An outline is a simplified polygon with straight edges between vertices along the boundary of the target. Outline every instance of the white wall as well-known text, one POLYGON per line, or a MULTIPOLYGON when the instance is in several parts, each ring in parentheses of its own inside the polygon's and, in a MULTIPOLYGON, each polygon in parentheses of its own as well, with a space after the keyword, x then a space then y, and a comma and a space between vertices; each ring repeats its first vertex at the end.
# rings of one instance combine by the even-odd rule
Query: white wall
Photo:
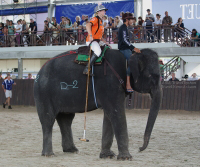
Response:
MULTIPOLYGON (((23 71, 26 72, 38 72, 42 66, 48 59, 24 59, 23 62, 23 71)), ((13 68, 18 68, 18 60, 0 60, 0 73, 1 71, 4 72, 11 72, 13 68)))
POLYGON ((197 73, 197 77, 198 75, 200 78, 200 63, 186 63, 185 66, 185 74, 188 74, 190 78, 193 73, 197 73))
POLYGON ((5 72, 13 70, 11 69, 14 68, 18 68, 18 61, 16 60, 0 60, 0 71, 5 72))

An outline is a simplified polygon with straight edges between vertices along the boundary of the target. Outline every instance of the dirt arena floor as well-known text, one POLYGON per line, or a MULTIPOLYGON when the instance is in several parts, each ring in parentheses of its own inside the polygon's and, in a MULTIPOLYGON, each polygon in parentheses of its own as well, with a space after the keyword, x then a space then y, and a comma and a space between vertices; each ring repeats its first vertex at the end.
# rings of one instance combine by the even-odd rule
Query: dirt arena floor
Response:
MULTIPOLYGON (((83 132, 84 114, 76 114, 72 127, 73 129, 74 140, 75 144, 79 150, 78 154, 63 153, 61 146, 61 134, 57 122, 54 124, 53 133, 53 149, 56 157, 47 158, 41 156, 42 146, 42 134, 41 127, 35 107, 25 107, 13 106, 12 110, 0 108, 0 166, 3 167, 74 167, 84 167, 88 166, 93 167, 101 166, 105 167, 110 166, 128 167, 132 166, 139 167, 156 167, 154 166, 163 167, 163 166, 170 167, 193 167, 200 166, 200 112, 176 111, 160 111, 156 121, 148 148, 142 152, 138 152, 139 148, 143 143, 143 135, 145 130, 146 122, 148 115, 148 110, 126 110, 129 136, 129 144, 130 152, 133 157, 133 161, 117 161, 117 158, 111 159, 100 159, 99 156, 101 145, 102 122, 103 118, 103 110, 97 110, 87 114, 87 125, 86 136, 91 142, 82 142, 77 139, 82 136, 83 132)), ((115 139, 112 148, 112 149, 116 154, 118 153, 116 141, 115 139)))

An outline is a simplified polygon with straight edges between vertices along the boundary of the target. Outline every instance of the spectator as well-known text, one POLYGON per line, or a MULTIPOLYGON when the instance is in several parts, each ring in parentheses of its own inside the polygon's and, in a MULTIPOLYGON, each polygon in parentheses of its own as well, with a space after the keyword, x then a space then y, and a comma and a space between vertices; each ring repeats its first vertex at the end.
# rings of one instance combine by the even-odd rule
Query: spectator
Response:
POLYGON ((30 42, 29 33, 29 29, 28 25, 27 25, 25 20, 22 20, 22 39, 25 47, 26 46, 27 48, 28 45, 27 44, 31 43, 30 42))
POLYGON ((172 78, 169 79, 169 81, 180 81, 175 77, 175 73, 173 71, 171 74, 172 78))
POLYGON ((89 19, 88 15, 85 15, 85 21, 87 18, 89 22, 89 19))
POLYGON ((104 28, 106 28, 107 29, 109 25, 108 24, 108 17, 105 15, 104 14, 103 20, 103 24, 104 28))
POLYGON ((20 46, 21 42, 21 36, 22 28, 21 21, 19 20, 17 21, 16 32, 16 39, 18 47, 20 46))
POLYGON ((162 21, 160 17, 160 14, 156 14, 156 18, 154 24, 155 34, 157 38, 157 42, 161 42, 161 31, 162 21))
POLYGON ((3 46, 8 46, 8 27, 6 26, 5 25, 3 31, 4 35, 4 39, 5 45, 3 46))
POLYGON ((133 17, 133 23, 128 27, 133 27, 133 29, 136 25, 137 27, 136 17, 133 17))
POLYGON ((168 38, 169 38, 171 42, 171 24, 173 23, 172 19, 173 18, 169 16, 167 11, 165 12, 165 16, 162 21, 162 22, 164 29, 164 41, 167 42, 168 42, 168 38))
POLYGON ((123 20, 122 17, 122 16, 124 13, 122 10, 120 13, 120 19, 123 20))
MULTIPOLYGON (((65 25, 66 23, 69 18, 68 17, 64 17, 65 25)), ((72 25, 71 19, 70 21, 70 25, 72 25)))
POLYGON ((80 19, 81 21, 80 16, 76 16, 76 21, 74 22, 74 26, 75 28, 80 26, 82 24, 80 24, 81 22, 80 23, 80 19))
POLYGON ((140 26, 144 26, 145 24, 145 23, 141 16, 139 17, 138 18, 138 24, 136 25, 140 26))
POLYGON ((181 22, 183 22, 182 18, 179 18, 176 24, 175 23, 176 29, 175 27, 176 35, 176 40, 178 43, 178 39, 181 38, 181 42, 182 44, 182 39, 184 36, 184 23, 181 22))
POLYGON ((29 28, 31 28, 31 32, 30 39, 31 42, 30 42, 32 46, 36 46, 36 39, 37 29, 37 25, 36 21, 35 21, 32 19, 30 19, 30 24, 29 28))
POLYGON ((69 37, 71 38, 68 38, 68 42, 71 43, 73 43, 74 37, 73 36, 73 32, 71 22, 72 21, 68 18, 66 22, 66 26, 65 30, 67 31, 67 37, 69 37))
POLYGON ((9 27, 8 26, 10 25, 9 21, 10 22, 7 18, 5 26, 9 27))
POLYGON ((184 80, 185 81, 189 80, 188 79, 188 75, 186 74, 185 73, 184 77, 182 77, 184 80))
POLYGON ((108 28, 112 28, 113 30, 114 26, 114 19, 111 17, 109 17, 108 28))
POLYGON ((13 21, 11 20, 9 21, 8 32, 8 38, 9 44, 11 47, 15 47, 15 42, 14 35, 15 29, 13 23, 13 21))
POLYGON ((68 18, 67 18, 65 27, 67 31, 72 29, 71 20, 68 18))
POLYGON ((146 27, 148 39, 148 42, 150 42, 150 38, 151 38, 151 42, 154 42, 154 38, 152 34, 153 33, 153 29, 152 25, 153 27, 153 23, 155 20, 154 15, 150 13, 150 9, 147 9, 147 13, 148 13, 146 16, 145 23, 146 21, 146 27))
POLYGON ((4 27, 4 25, 1 21, 0 23, 0 31, 3 31, 4 27))
POLYGON ((162 60, 159 60, 160 71, 161 75, 161 81, 164 80, 164 67, 163 69, 164 64, 162 60))
POLYGON ((65 20, 64 16, 61 16, 60 19, 60 24, 59 24, 60 26, 61 22, 65 21, 64 18, 65 20))
POLYGON ((84 15, 82 15, 80 24, 83 25, 84 21, 85 23, 86 16, 84 15))
POLYGON ((123 23, 119 16, 116 16, 115 19, 114 27, 118 28, 122 26, 120 25, 123 25, 123 23))
POLYGON ((107 38, 107 42, 109 42, 109 28, 107 32, 107 29, 109 25, 108 25, 108 17, 105 14, 102 19, 103 20, 103 23, 102 23, 104 27, 104 34, 103 34, 103 37, 105 39, 107 38), (108 33, 107 33, 108 32, 108 33))
POLYGON ((54 21, 55 20, 57 19, 54 17, 52 17, 52 25, 54 21))
POLYGON ((61 30, 65 28, 66 24, 64 15, 63 17, 62 15, 62 20, 59 25, 60 25, 61 30))
POLYGON ((59 40, 59 25, 56 20, 56 18, 52 18, 53 22, 51 29, 51 30, 53 33, 52 37, 53 36, 52 44, 54 45, 57 45, 59 40))
POLYGON ((138 22, 137 27, 138 33, 137 31, 138 35, 138 39, 141 40, 142 40, 142 36, 144 33, 143 28, 145 25, 145 23, 141 16, 139 17, 138 18, 138 22))
POLYGON ((198 33, 196 29, 193 29, 192 31, 191 38, 194 42, 194 45, 192 45, 196 47, 200 45, 199 43, 198 45, 198 41, 200 41, 200 37, 199 39, 200 34, 198 33))
MULTIPOLYGON (((75 40, 77 40, 77 38, 78 36, 77 37, 78 33, 77 35, 78 29, 82 29, 82 27, 80 23, 80 16, 76 16, 76 20, 72 26, 74 35, 75 36, 75 40)), ((82 31, 81 30, 81 32, 82 32, 82 31)))
POLYGON ((27 79, 33 79, 32 76, 31 72, 30 74, 29 72, 27 79))
MULTIPOLYGON (((129 27, 127 28, 132 30, 133 28, 133 31, 128 31, 130 32, 129 36, 130 38, 130 42, 134 42, 134 38, 136 41, 138 38, 138 32, 136 20, 136 17, 133 17, 133 22, 128 26, 129 27)), ((130 13, 129 11, 128 13, 130 13)))
POLYGON ((90 22, 89 21, 86 17, 85 21, 82 26, 83 26, 83 33, 84 39, 88 34, 88 32, 86 30, 86 24, 90 22))
POLYGON ((86 28, 86 24, 90 21, 87 19, 85 19, 82 25, 82 27, 85 33, 86 28))
POLYGON ((49 27, 49 23, 46 19, 44 22, 44 31, 43 29, 44 33, 44 37, 45 45, 48 46, 50 45, 50 35, 51 29, 49 27))
POLYGON ((2 76, 1 72, 0 75, 0 79, 3 79, 2 76))
POLYGON ((11 79, 10 74, 7 74, 7 79, 4 80, 2 84, 2 87, 5 93, 6 99, 5 103, 3 103, 3 107, 4 109, 7 103, 8 105, 8 109, 12 109, 10 104, 10 100, 12 97, 12 85, 16 85, 17 84, 13 82, 15 81, 11 79))
POLYGON ((65 30, 66 26, 65 19, 63 15, 62 17, 62 21, 61 21, 59 26, 60 30, 60 39, 61 45, 67 44, 65 43, 65 39, 66 35, 65 36, 66 33, 65 32, 66 28, 65 30))
MULTIPOLYGON (((8 77, 9 74, 10 76, 10 73, 7 73, 7 76, 3 79, 7 79, 8 77)), ((12 79, 12 78, 11 77, 11 79, 12 79)))
POLYGON ((49 17, 46 18, 46 19, 48 23, 48 26, 51 30, 52 25, 51 21, 49 17))
POLYGON ((188 77, 188 81, 194 81, 198 80, 197 75, 196 73, 193 73, 189 79, 188 77))
POLYGON ((4 42, 4 24, 2 23, 0 23, 0 46, 3 46, 4 42))
POLYGON ((22 23, 22 19, 19 19, 20 23, 21 25, 22 23))

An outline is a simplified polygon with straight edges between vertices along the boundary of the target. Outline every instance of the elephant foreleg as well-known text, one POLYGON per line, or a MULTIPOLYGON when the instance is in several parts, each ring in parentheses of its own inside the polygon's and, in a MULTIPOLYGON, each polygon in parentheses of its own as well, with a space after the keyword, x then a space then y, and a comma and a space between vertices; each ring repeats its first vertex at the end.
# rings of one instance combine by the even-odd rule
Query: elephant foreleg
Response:
POLYGON ((114 134, 111 122, 107 116, 108 115, 104 114, 103 126, 102 135, 102 146, 100 156, 100 158, 113 158, 115 156, 114 152, 110 150, 112 145, 113 141, 114 134))
MULTIPOLYGON (((111 122, 112 126, 109 128, 113 128, 115 136, 117 141, 119 153, 117 157, 117 159, 121 159, 123 160, 127 159, 132 159, 132 157, 130 153, 129 154, 128 144, 129 140, 128 139, 127 125, 125 113, 124 106, 119 105, 117 106, 115 105, 116 108, 111 107, 109 106, 107 110, 104 106, 104 111, 105 113, 108 117, 111 122)), ((103 138, 102 140, 104 140, 103 138)))
POLYGON ((71 127, 72 122, 74 118, 75 114, 67 114, 61 113, 57 115, 56 119, 60 128, 62 136, 62 142, 63 152, 70 152, 75 153, 73 152, 78 152, 78 150, 75 146, 73 140, 72 132, 71 127))

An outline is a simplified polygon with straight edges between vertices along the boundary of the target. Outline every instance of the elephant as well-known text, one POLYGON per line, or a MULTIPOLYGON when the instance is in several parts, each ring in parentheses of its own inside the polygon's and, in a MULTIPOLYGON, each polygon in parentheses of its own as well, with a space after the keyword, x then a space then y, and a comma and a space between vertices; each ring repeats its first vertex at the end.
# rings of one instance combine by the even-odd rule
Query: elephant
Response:
MULTIPOLYGON (((49 60, 40 70, 34 82, 34 98, 39 118, 41 123, 43 135, 43 145, 42 156, 50 156, 54 155, 52 145, 52 130, 55 120, 57 120, 62 136, 62 144, 63 152, 77 152, 78 150, 75 145, 73 139, 71 125, 76 113, 84 113, 86 88, 86 82, 87 76, 83 74, 84 66, 74 63, 74 60, 77 55, 77 53, 73 51, 69 51, 56 56, 49 60)), ((117 159, 131 159, 132 157, 128 147, 129 143, 125 110, 125 103, 126 93, 123 87, 109 66, 102 64, 94 67, 94 88, 96 96, 96 100, 99 107, 103 108, 104 114, 100 158, 111 158, 115 156, 115 154, 111 149, 114 136, 116 137, 118 148, 118 154, 117 159)), ((151 134, 159 109, 161 98, 160 74, 158 62, 158 57, 157 53, 150 49, 142 49, 140 53, 136 53, 132 55, 129 61, 129 64, 131 72, 131 85, 134 90, 143 93, 150 93, 152 100, 150 111, 144 136, 144 143, 140 150, 143 151, 148 145, 151 134)), ((105 58, 115 70, 124 82, 126 86, 126 60, 123 55, 119 50, 112 49, 108 49, 105 54, 105 58)), ((89 83, 88 94, 88 112, 97 109, 94 98, 93 85, 89 83)), ((92 79, 90 76, 90 83, 92 83, 92 79)))

